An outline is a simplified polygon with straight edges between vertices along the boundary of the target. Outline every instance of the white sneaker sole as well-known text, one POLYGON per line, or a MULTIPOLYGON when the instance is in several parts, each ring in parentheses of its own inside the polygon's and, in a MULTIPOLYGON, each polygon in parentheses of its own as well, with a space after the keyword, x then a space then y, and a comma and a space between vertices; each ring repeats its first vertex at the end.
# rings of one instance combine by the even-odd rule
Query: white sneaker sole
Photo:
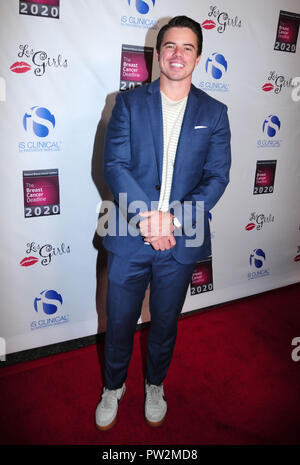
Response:
POLYGON ((117 418, 117 413, 116 415, 112 421, 112 422, 105 426, 101 426, 96 423, 96 428, 100 431, 106 431, 111 429, 116 424, 117 418))
POLYGON ((157 422, 153 422, 149 420, 145 417, 146 423, 151 427, 157 427, 161 426, 164 422, 166 417, 166 413, 165 415, 161 420, 157 422))

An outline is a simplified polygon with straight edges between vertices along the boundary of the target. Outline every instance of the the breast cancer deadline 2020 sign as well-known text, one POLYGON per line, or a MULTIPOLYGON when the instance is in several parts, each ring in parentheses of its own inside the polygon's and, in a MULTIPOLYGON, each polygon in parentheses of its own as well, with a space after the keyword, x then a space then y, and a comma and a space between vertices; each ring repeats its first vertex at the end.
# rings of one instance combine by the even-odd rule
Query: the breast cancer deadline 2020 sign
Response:
POLYGON ((131 45, 122 44, 121 66, 120 77, 120 91, 128 90, 147 83, 151 83, 152 72, 153 52, 153 48, 131 45))
POLYGON ((60 0, 45 0, 47 1, 39 0, 19 0, 19 13, 23 15, 27 15, 59 19, 59 6, 60 0))
POLYGON ((59 184, 58 169, 53 169, 51 170, 23 171, 24 203, 24 213, 26 218, 48 215, 55 215, 60 213, 59 190, 59 184))
MULTIPOLYGON (((101 174, 103 141, 116 94, 149 83, 159 76, 159 68, 154 52, 158 30, 174 15, 184 14, 198 21, 203 29, 203 54, 193 76, 193 84, 227 105, 232 134, 232 165, 229 185, 220 201, 209 215, 213 255, 196 264, 182 313, 200 309, 297 282, 300 275, 299 141, 300 135, 300 101, 296 99, 297 89, 294 78, 300 75, 299 42, 300 6, 298 0, 266 0, 263 5, 257 0, 248 5, 234 0, 221 0, 217 2, 191 0, 118 0, 111 2, 56 0, 2 0, 0 38, 2 45, 0 87, 1 185, 2 210, 0 343, 3 350, 11 353, 92 335, 105 330, 105 287, 106 265, 93 240, 97 225, 99 206, 105 192, 101 174), (97 281, 96 269, 102 276, 97 281)), ((140 322, 150 318, 149 312, 143 312, 140 322)))
POLYGON ((300 20, 300 14, 295 13, 291 12, 281 11, 280 12, 278 23, 276 39, 274 47, 274 50, 295 53, 297 44, 300 20))

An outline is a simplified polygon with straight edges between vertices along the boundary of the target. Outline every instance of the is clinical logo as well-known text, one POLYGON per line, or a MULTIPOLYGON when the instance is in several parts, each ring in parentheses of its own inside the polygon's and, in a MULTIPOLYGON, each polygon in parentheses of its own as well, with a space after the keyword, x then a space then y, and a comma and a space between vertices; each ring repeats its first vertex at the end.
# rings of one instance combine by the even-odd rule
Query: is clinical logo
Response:
POLYGON ((56 326, 63 323, 67 323, 69 320, 69 315, 62 315, 61 311, 63 303, 63 299, 61 295, 56 290, 50 289, 51 290, 45 289, 34 299, 33 307, 35 312, 41 316, 45 315, 49 318, 42 318, 31 322, 30 326, 32 330, 44 328, 48 328, 52 326, 56 326))
POLYGON ((276 72, 277 71, 271 71, 267 78, 268 82, 267 82, 262 86, 262 90, 265 92, 269 92, 273 93, 278 94, 282 91, 283 88, 288 88, 292 87, 292 83, 293 79, 292 77, 289 78, 276 72))
POLYGON ((264 213, 260 213, 252 212, 249 218, 249 223, 245 226, 245 230, 247 231, 256 230, 262 230, 262 229, 265 224, 269 224, 274 222, 274 215, 270 213, 271 214, 265 215, 264 213))
POLYGON ((27 244, 27 247, 25 253, 28 255, 19 262, 22 267, 29 267, 39 263, 44 266, 49 265, 52 261, 53 257, 65 255, 70 253, 70 246, 68 246, 63 243, 59 246, 55 246, 51 244, 47 243, 42 245, 32 242, 27 244))
POLYGON ((55 127, 55 117, 47 108, 43 107, 33 106, 35 107, 31 107, 30 111, 25 113, 23 120, 23 126, 25 131, 29 131, 33 132, 37 136, 43 138, 48 136, 51 129, 55 127))
POLYGON ((216 29, 218 33, 223 33, 228 27, 235 28, 241 28, 241 21, 238 16, 230 17, 228 13, 220 10, 215 6, 210 6, 210 10, 208 14, 209 19, 206 19, 202 24, 202 28, 207 30, 216 29))
POLYGON ((121 16, 121 25, 126 26, 142 28, 149 29, 158 29, 158 20, 149 17, 149 14, 151 14, 156 4, 156 0, 127 0, 128 7, 132 11, 132 15, 125 15, 121 16), (137 14, 142 16, 134 16, 137 14))
POLYGON ((263 124, 263 132, 269 137, 274 137, 280 129, 281 124, 279 118, 275 115, 269 115, 265 120, 263 124))
POLYGON ((254 249, 253 253, 250 254, 250 264, 251 266, 255 266, 257 268, 261 268, 263 265, 266 258, 264 251, 262 249, 258 248, 259 249, 254 249))
POLYGON ((222 54, 215 52, 214 52, 207 58, 205 66, 205 71, 210 74, 212 78, 218 80, 222 78, 223 74, 227 72, 227 62, 225 58, 222 54))
POLYGON ((54 290, 43 290, 38 297, 35 298, 34 303, 34 310, 37 312, 43 312, 48 315, 56 313, 61 307, 63 302, 62 296, 54 290))
POLYGON ((128 1, 128 5, 135 9, 138 13, 143 15, 147 14, 154 8, 156 0, 126 0, 128 1))
POLYGON ((37 142, 32 140, 19 142, 19 152, 56 151, 60 151, 62 147, 62 141, 45 140, 55 128, 56 124, 55 116, 48 108, 39 106, 33 106, 23 115, 23 127, 26 133, 30 136, 35 136, 43 140, 37 142))
POLYGON ((54 57, 49 57, 46 51, 40 50, 35 50, 32 48, 30 48, 28 44, 23 45, 19 45, 19 49, 18 58, 22 58, 22 61, 17 61, 10 66, 11 71, 18 74, 22 74, 34 69, 34 75, 40 77, 44 75, 46 71, 50 68, 55 69, 68 67, 68 61, 60 54, 54 57))
POLYGON ((205 63, 205 70, 209 77, 213 79, 213 81, 200 81, 200 87, 206 90, 215 91, 228 91, 229 87, 227 83, 224 82, 223 78, 226 73, 228 68, 228 64, 226 58, 221 53, 213 52, 207 59, 205 63))
POLYGON ((281 121, 277 115, 268 115, 263 122, 262 127, 262 132, 265 138, 257 140, 257 148, 267 148, 269 147, 274 148, 281 146, 281 141, 276 137, 281 129, 281 121))
POLYGON ((264 251, 260 248, 256 248, 258 249, 255 249, 250 253, 249 260, 250 267, 254 269, 254 271, 248 273, 248 280, 255 279, 262 277, 269 276, 270 274, 270 270, 265 268, 264 267, 266 260, 266 255, 264 251))

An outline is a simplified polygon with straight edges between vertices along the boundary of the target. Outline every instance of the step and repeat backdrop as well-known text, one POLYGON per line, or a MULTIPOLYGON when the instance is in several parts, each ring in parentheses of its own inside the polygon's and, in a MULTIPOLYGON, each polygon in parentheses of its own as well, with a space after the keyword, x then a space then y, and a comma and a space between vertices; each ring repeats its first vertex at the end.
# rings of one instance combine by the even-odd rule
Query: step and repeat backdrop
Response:
MULTIPOLYGON (((203 28, 203 54, 193 77, 193 84, 228 105, 232 136, 232 158, 231 181, 224 195, 210 215, 213 256, 197 264, 182 312, 200 309, 298 282, 300 273, 300 46, 298 35, 300 16, 300 0, 274 0, 243 2, 236 0, 79 0, 0 0, 1 39, 0 62, 1 164, 1 301, 0 328, 1 350, 11 353, 105 332, 106 259, 97 230, 98 218, 102 202, 111 198, 102 174, 103 139, 117 93, 150 82, 160 75, 154 52, 157 31, 173 16, 185 14, 200 22, 203 28)), ((140 322, 150 320, 146 297, 140 322)))

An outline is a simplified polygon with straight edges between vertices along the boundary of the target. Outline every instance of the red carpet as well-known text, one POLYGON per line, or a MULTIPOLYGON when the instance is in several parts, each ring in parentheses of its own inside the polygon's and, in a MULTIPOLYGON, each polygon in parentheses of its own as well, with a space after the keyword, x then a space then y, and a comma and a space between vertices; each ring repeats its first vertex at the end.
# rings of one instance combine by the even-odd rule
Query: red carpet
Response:
POLYGON ((165 423, 159 428, 149 428, 144 421, 143 410, 143 362, 140 350, 145 348, 147 337, 147 329, 136 333, 135 345, 127 382, 127 392, 120 405, 117 425, 109 432, 98 432, 94 426, 94 410, 97 404, 102 384, 102 377, 99 359, 103 353, 102 343, 98 349, 95 345, 61 354, 2 368, 0 374, 1 421, 0 430, 0 444, 62 444, 145 445, 258 444, 300 444, 300 363, 292 360, 292 339, 300 336, 300 283, 238 302, 222 306, 204 313, 187 316, 180 320, 174 356, 165 383, 165 389, 168 402, 168 413, 165 423))

